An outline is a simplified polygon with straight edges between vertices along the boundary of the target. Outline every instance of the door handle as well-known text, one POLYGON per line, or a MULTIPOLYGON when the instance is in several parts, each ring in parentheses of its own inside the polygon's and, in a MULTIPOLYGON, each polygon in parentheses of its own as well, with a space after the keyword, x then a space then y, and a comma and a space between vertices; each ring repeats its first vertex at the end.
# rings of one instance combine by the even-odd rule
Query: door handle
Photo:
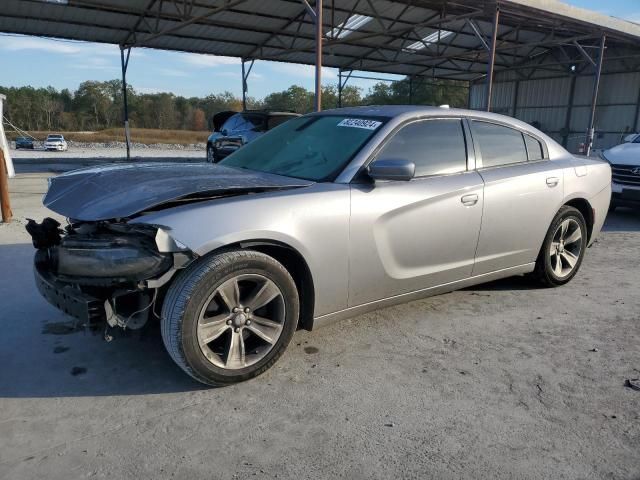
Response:
POLYGON ((468 206, 472 206, 476 204, 478 202, 478 198, 479 198, 477 194, 469 194, 461 197, 461 201, 463 205, 468 206))
POLYGON ((547 177, 546 182, 547 186, 552 187, 550 188, 557 186, 559 182, 559 178, 557 177, 547 177))

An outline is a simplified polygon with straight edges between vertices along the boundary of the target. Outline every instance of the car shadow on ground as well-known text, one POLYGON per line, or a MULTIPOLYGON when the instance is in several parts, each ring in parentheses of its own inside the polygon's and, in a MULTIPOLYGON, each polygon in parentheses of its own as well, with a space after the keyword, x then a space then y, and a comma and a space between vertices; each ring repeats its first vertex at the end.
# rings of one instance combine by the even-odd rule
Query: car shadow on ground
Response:
POLYGON ((141 330, 117 334, 112 342, 106 342, 102 331, 92 332, 88 330, 74 328, 75 321, 48 304, 37 291, 32 272, 33 247, 29 244, 0 245, 0 265, 6 266, 0 279, 0 305, 2 313, 0 323, 4 334, 0 338, 0 398, 21 398, 87 396, 135 395, 193 391, 207 388, 194 381, 174 364, 164 348, 161 337, 158 321, 151 322, 141 330))
MULTIPOLYGON (((73 319, 63 314, 42 299, 35 286, 32 270, 33 247, 28 243, 0 245, 0 263, 2 270, 0 277, 0 324, 3 334, 0 338, 0 398, 76 397, 134 395, 195 391, 207 388, 191 379, 174 364, 163 346, 158 321, 152 321, 142 330, 116 335, 113 341, 107 343, 103 338, 103 331, 92 332, 85 329, 75 329, 73 319)), ((629 209, 620 209, 608 216, 604 232, 627 232, 640 231, 640 213, 629 209)), ((528 290, 540 288, 530 277, 518 276, 475 286, 465 289, 472 292, 511 290, 528 290)), ((0 239, 4 233, 0 227, 0 239)))
POLYGON ((609 212, 602 230, 605 232, 635 232, 640 231, 640 209, 635 209, 629 208, 619 207, 613 212, 609 212))

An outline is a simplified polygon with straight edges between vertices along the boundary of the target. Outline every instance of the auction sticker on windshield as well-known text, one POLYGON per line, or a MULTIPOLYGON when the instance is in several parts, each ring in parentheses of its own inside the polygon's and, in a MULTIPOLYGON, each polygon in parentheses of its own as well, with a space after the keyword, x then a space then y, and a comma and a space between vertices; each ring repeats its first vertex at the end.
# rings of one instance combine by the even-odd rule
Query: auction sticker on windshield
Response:
POLYGON ((370 130, 374 130, 378 128, 383 122, 371 120, 358 118, 346 118, 341 121, 337 126, 356 128, 360 128, 370 130))

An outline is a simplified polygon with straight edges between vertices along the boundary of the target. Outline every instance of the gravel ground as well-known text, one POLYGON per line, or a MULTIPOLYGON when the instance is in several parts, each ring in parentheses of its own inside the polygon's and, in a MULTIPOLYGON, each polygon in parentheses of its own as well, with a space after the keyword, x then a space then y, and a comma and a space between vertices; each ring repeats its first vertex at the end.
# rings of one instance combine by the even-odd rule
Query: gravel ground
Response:
POLYGON ((68 331, 68 319, 40 298, 35 289, 31 272, 32 247, 20 223, 27 216, 39 219, 48 214, 40 205, 47 174, 20 174, 11 181, 16 223, 0 227, 0 291, 2 335, 0 339, 0 478, 17 479, 128 478, 314 478, 376 479, 399 478, 640 479, 640 392, 625 387, 625 379, 640 377, 640 214, 625 209, 610 216, 599 242, 588 251, 580 274, 568 285, 558 289, 541 289, 522 278, 514 278, 374 312, 311 332, 297 332, 288 350, 275 367, 257 379, 228 388, 208 389, 193 382, 173 364, 164 350, 157 326, 107 343, 90 333, 68 331))

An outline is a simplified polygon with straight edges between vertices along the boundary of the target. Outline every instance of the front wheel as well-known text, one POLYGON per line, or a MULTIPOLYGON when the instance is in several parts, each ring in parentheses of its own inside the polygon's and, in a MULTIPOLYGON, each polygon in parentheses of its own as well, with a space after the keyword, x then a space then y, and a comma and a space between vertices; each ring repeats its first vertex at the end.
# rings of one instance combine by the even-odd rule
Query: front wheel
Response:
POLYGON ((299 299, 295 283, 288 271, 272 257, 255 251, 234 250, 205 257, 184 270, 168 290, 162 311, 161 333, 166 349, 174 361, 188 374, 198 381, 213 386, 222 386, 253 378, 270 368, 284 352, 297 327, 299 312, 299 299))
POLYGON ((566 284, 576 275, 584 256, 587 244, 587 230, 584 218, 580 211, 572 207, 563 206, 556 215, 549 228, 537 260, 535 272, 539 280, 547 286, 554 287, 566 284))

